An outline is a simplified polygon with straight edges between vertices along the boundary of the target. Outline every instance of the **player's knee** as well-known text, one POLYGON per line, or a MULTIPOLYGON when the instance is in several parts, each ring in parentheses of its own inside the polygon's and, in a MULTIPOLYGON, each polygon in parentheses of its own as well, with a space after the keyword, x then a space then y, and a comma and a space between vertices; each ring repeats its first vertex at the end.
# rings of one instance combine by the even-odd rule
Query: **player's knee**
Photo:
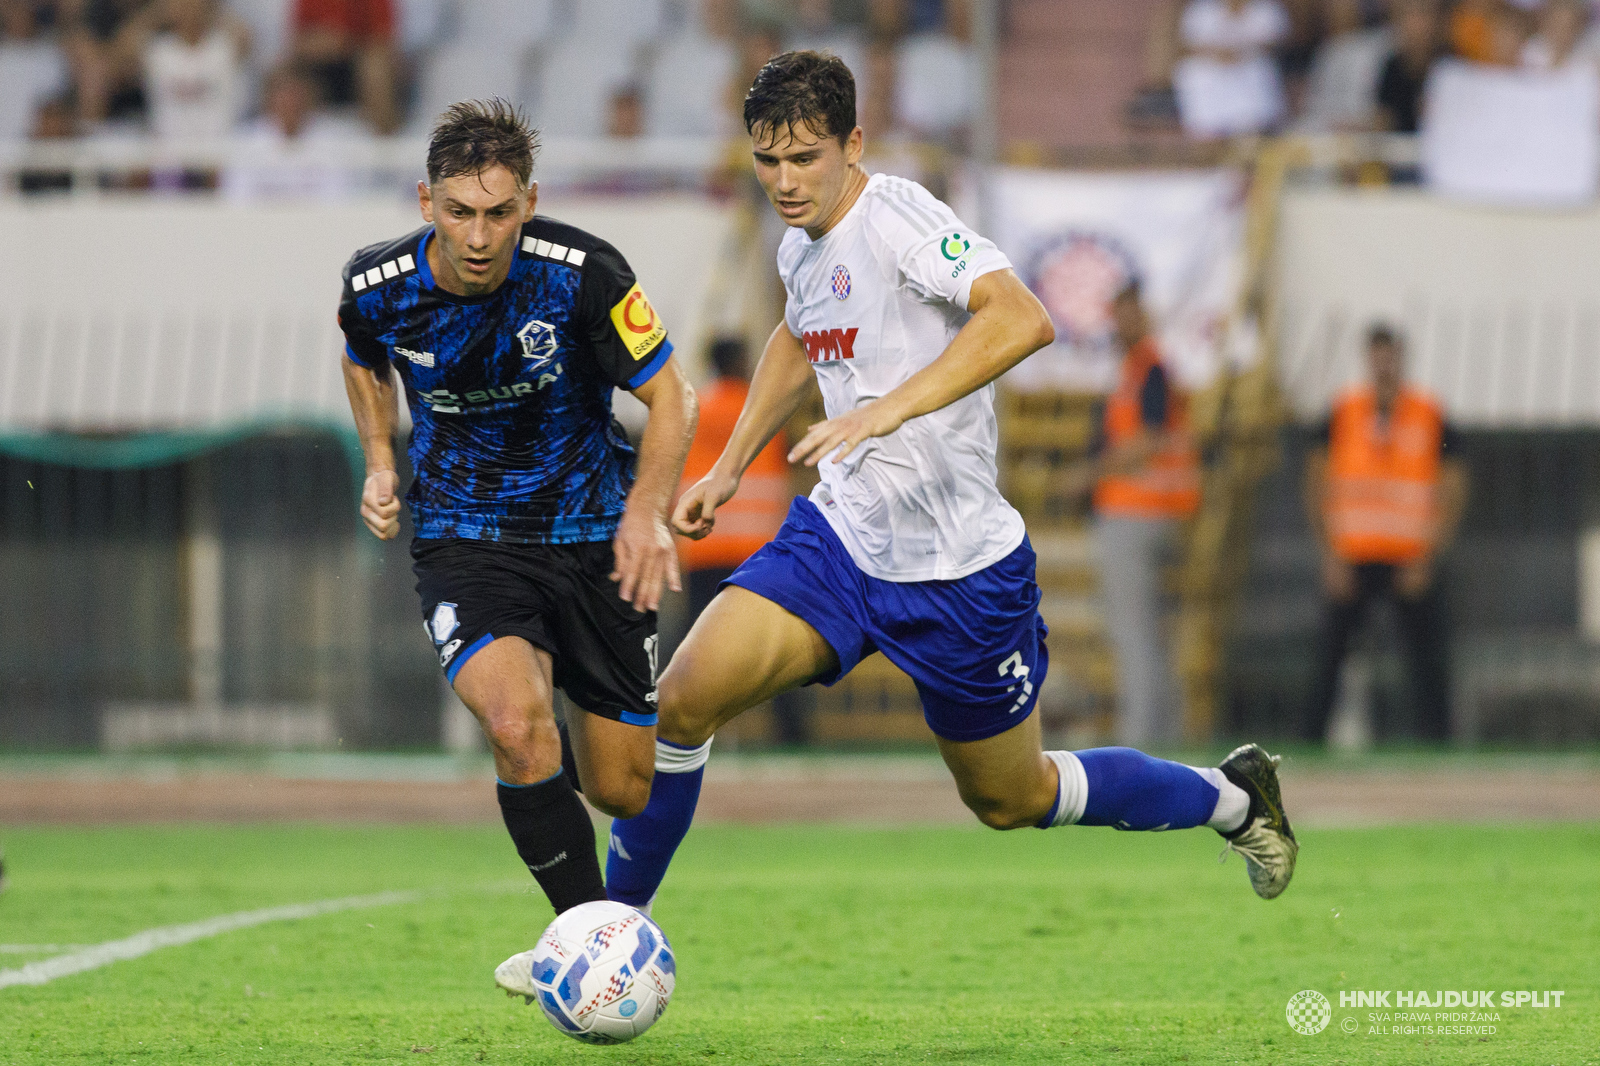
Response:
POLYGON ((541 708, 521 701, 508 700, 494 702, 477 710, 484 733, 495 750, 522 759, 560 764, 560 735, 555 722, 546 714, 539 714, 541 708))
POLYGON ((492 705, 483 709, 479 716, 484 733, 493 746, 499 749, 515 751, 531 746, 536 733, 532 716, 528 709, 508 703, 492 705))
POLYGON ((705 700, 692 697, 687 679, 691 671, 679 667, 676 656, 658 682, 658 736, 670 743, 688 747, 696 747, 705 743, 715 731, 715 708, 708 706, 705 700))
POLYGON ((585 797, 594 808, 611 817, 624 820, 636 817, 644 810, 649 800, 652 778, 633 773, 606 775, 591 788, 586 781, 585 797))
POLYGON ((985 795, 963 794, 963 802, 986 827, 1002 831, 1028 827, 1038 823, 1042 815, 1029 809, 1012 797, 1001 797, 985 795))
POLYGON ((1013 809, 997 808, 990 808, 975 812, 980 822, 989 828, 1004 831, 1029 827, 1037 824, 1038 818, 1013 809))

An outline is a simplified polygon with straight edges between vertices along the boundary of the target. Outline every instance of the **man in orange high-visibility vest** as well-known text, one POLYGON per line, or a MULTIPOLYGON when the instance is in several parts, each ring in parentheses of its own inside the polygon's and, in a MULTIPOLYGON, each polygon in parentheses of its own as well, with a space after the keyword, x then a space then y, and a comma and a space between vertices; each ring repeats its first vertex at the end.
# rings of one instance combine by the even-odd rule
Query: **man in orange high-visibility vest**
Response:
POLYGON ((1095 530, 1109 636, 1115 657, 1118 682, 1116 736, 1119 743, 1134 746, 1181 740, 1182 708, 1171 651, 1163 633, 1165 606, 1162 573, 1176 552, 1179 526, 1198 509, 1200 498, 1200 461, 1189 425, 1186 397, 1174 384, 1151 332, 1137 283, 1131 283, 1112 302, 1112 316, 1118 341, 1125 351, 1116 387, 1106 401, 1095 458, 1076 475, 1082 486, 1092 477, 1095 530))
MULTIPOLYGON (((689 603, 686 631, 716 595, 721 583, 748 557, 777 535, 793 498, 785 434, 780 430, 744 472, 736 495, 716 509, 713 532, 699 541, 676 537, 689 603)), ((749 393, 748 366, 744 341, 734 337, 713 341, 709 355, 717 377, 698 392, 701 417, 684 467, 679 492, 696 483, 711 469, 729 441, 749 393)), ((810 698, 801 690, 774 701, 781 742, 802 744, 807 736, 805 708, 810 698)))
POLYGON ((1457 455, 1460 445, 1435 400, 1403 379, 1404 347, 1396 331, 1380 324, 1369 330, 1367 352, 1370 381, 1339 397, 1306 464, 1305 499, 1308 516, 1322 548, 1326 601, 1316 674, 1309 709, 1301 727, 1305 740, 1323 741, 1350 639, 1375 598, 1389 598, 1395 607, 1409 660, 1408 670, 1416 708, 1416 733, 1425 740, 1444 740, 1449 730, 1448 631, 1436 573, 1438 558, 1454 536, 1467 498, 1467 477, 1457 455))

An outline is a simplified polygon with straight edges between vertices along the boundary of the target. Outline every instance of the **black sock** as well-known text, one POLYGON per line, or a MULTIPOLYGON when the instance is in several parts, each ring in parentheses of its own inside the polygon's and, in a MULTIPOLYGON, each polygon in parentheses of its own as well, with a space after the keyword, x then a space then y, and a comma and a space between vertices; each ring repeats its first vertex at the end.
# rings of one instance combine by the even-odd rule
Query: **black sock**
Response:
POLYGON ((557 914, 581 903, 607 899, 596 851, 593 824, 564 771, 540 783, 520 787, 497 784, 497 793, 505 823, 519 855, 549 899, 557 914))
POLYGON ((567 775, 574 790, 581 793, 583 789, 578 773, 575 757, 566 723, 562 721, 558 726, 561 744, 561 758, 563 770, 567 775))

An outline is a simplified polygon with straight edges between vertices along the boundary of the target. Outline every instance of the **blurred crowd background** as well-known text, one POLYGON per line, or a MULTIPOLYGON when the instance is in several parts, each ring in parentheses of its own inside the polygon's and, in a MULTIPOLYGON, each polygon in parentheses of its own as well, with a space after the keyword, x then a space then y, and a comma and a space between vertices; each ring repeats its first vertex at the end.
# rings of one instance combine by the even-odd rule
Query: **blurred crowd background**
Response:
MULTIPOLYGON (((251 187, 246 172, 306 144, 334 144, 344 151, 361 138, 426 134, 436 115, 455 100, 497 92, 519 105, 548 139, 725 138, 739 131, 742 90, 765 59, 785 48, 814 47, 840 54, 858 75, 861 121, 870 133, 959 145, 972 115, 974 74, 966 0, 871 0, 774 3, 753 0, 8 0, 0 8, 0 141, 80 139, 89 143, 145 138, 190 148, 232 140, 212 168, 105 175, 119 187, 212 187, 220 181, 233 194, 304 191, 251 187)), ((33 175, 29 188, 54 187, 33 175)))
POLYGON ((1592 25, 1595 6, 1585 0, 1466 0, 1451 4, 1435 0, 1173 0, 1160 8, 1150 30, 1148 80, 1126 109, 1129 121, 1154 127, 1175 123, 1197 138, 1288 130, 1319 132, 1378 130, 1417 134, 1424 114, 1423 98, 1429 75, 1438 63, 1461 62, 1489 69, 1543 73, 1573 70, 1592 77, 1600 58, 1600 39, 1592 25))
MULTIPOLYGON (((969 0, 249 0, 5 0, 0 5, 0 142, 150 138, 179 145, 234 140, 218 161, 244 167, 305 144, 425 132, 444 105, 490 88, 513 99, 553 138, 706 138, 735 134, 742 88, 766 57, 783 48, 814 47, 839 53, 859 76, 862 125, 871 136, 967 148, 979 88, 969 0)), ((1584 83, 1596 78, 1600 41, 1591 0, 1140 0, 1126 4, 1064 0, 1013 4, 1038 36, 1013 43, 1006 109, 1037 123, 1021 141, 1036 148, 1106 146, 1178 134, 1203 142, 1250 134, 1421 130, 1428 79, 1442 65, 1584 83)), ((120 187, 215 186, 224 167, 105 175, 120 187)), ((29 188, 59 187, 34 175, 29 188)))
MULTIPOLYGON (((1244 736, 1353 747, 1382 743, 1591 744, 1600 739, 1600 214, 1600 27, 1590 0, 0 0, 0 222, 11 246, 0 288, 0 748, 354 747, 475 749, 481 742, 420 636, 405 545, 377 545, 359 533, 334 310, 339 266, 354 248, 413 229, 428 128, 451 101, 499 94, 521 106, 543 133, 540 210, 600 233, 633 262, 720 426, 732 423, 749 367, 782 308, 772 255, 783 230, 752 181, 738 104, 755 70, 783 48, 832 50, 855 71, 869 169, 918 179, 1001 246, 1053 316, 1058 341, 999 382, 1000 477, 1037 547, 1053 662, 1040 713, 1062 742, 1197 743, 1244 736), (1354 469, 1337 430, 1353 390, 1370 384, 1383 358, 1390 401, 1438 413, 1437 466, 1382 475, 1450 496, 1452 520, 1387 561, 1340 556, 1335 498, 1354 469), (1140 457, 1140 426, 1189 441, 1159 460, 1193 484, 1153 513, 1117 514, 1119 446, 1140 457)), ((840 684, 747 716, 726 731, 725 745, 877 745, 928 742, 909 680, 876 655, 840 684)), ((694 579, 662 612, 667 649, 748 543, 684 555, 694 579)), ((775 461, 762 475, 805 493, 813 475, 775 461)), ((815 398, 789 429, 821 416, 815 398)))

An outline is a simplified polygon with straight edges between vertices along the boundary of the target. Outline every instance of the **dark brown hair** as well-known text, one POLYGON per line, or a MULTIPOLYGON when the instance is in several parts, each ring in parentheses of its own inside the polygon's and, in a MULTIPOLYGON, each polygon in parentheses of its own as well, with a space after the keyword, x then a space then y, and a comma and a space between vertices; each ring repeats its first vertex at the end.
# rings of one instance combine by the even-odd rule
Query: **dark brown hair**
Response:
POLYGON ((756 75, 743 104, 743 117, 747 132, 754 134, 758 125, 775 135, 787 127, 792 132, 803 125, 818 137, 831 136, 843 144, 856 125, 856 90, 854 77, 844 62, 835 55, 810 50, 785 52, 769 60, 756 75))
POLYGON ((432 131, 427 157, 427 171, 430 184, 449 177, 479 174, 496 166, 504 166, 526 187, 530 181, 535 157, 540 147, 537 131, 530 127, 520 112, 503 98, 495 97, 486 101, 474 100, 455 103, 443 113, 432 131))

